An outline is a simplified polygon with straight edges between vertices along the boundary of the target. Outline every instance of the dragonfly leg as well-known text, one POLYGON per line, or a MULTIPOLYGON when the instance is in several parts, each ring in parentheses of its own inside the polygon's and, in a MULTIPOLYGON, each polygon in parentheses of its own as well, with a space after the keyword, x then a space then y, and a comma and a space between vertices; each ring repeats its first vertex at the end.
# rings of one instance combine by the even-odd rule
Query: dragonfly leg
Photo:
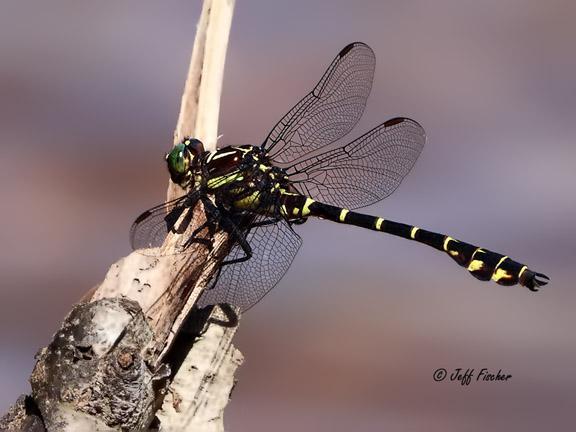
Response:
POLYGON ((241 257, 233 259, 223 261, 218 268, 216 275, 212 279, 211 283, 207 290, 212 290, 216 286, 221 274, 223 267, 227 265, 231 265, 247 261, 253 256, 252 249, 245 237, 238 229, 234 223, 230 219, 226 218, 226 220, 222 220, 224 226, 229 223, 231 229, 225 228, 234 238, 234 239, 238 244, 241 248, 245 255, 241 257))
POLYGON ((272 225, 277 223, 280 221, 277 219, 268 219, 268 220, 257 222, 251 224, 247 227, 250 229, 258 227, 272 225))
POLYGON ((231 218, 228 216, 216 206, 208 199, 203 199, 203 203, 207 213, 208 213, 208 227, 211 231, 211 236, 215 227, 214 221, 218 221, 220 227, 230 235, 233 241, 237 243, 245 254, 244 256, 228 260, 224 260, 221 264, 221 266, 238 263, 246 261, 252 257, 252 250, 245 236, 238 228, 231 218))
POLYGON ((294 224, 299 225, 303 224, 309 219, 305 217, 301 217, 303 218, 293 219, 289 220, 290 224, 294 224))
POLYGON ((206 228, 210 229, 211 225, 213 225, 213 222, 208 220, 205 222, 197 228, 195 229, 191 235, 191 237, 193 237, 197 236, 200 232, 206 228))
POLYGON ((245 255, 241 257, 223 261, 221 265, 229 265, 238 263, 246 261, 252 257, 252 249, 245 236, 238 228, 230 218, 224 217, 221 221, 223 228, 231 235, 233 239, 241 248, 245 255))
POLYGON ((209 239, 203 238, 194 237, 192 234, 182 245, 182 249, 186 249, 192 245, 193 243, 197 243, 205 245, 210 251, 212 247, 212 243, 209 239))
POLYGON ((212 204, 210 200, 197 194, 192 198, 194 200, 193 207, 198 200, 201 200, 204 205, 206 216, 206 221, 203 223, 192 232, 190 236, 183 245, 184 248, 188 247, 193 243, 199 243, 204 245, 211 249, 212 247, 212 242, 210 239, 212 238, 216 228, 216 222, 219 217, 219 210, 212 204), (199 233, 208 227, 209 233, 206 238, 202 237, 197 237, 199 233))

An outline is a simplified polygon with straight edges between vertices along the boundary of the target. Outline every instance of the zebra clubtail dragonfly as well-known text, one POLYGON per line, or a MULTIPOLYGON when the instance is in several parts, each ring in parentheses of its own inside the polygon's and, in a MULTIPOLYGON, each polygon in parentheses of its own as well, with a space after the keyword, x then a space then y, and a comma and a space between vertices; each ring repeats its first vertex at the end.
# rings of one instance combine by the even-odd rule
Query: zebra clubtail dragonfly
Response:
MULTIPOLYGON (((341 50, 313 89, 278 122, 260 146, 245 145, 226 147, 213 152, 205 151, 200 141, 190 137, 177 145, 165 156, 172 181, 188 191, 185 196, 146 211, 136 219, 131 229, 131 243, 135 250, 160 247, 169 233, 179 232, 175 227, 201 200, 207 215, 207 226, 227 230, 233 241, 231 252, 223 263, 213 288, 205 291, 200 304, 230 303, 246 310, 260 300, 286 273, 302 242, 293 226, 314 217, 382 232, 425 244, 445 253, 481 281, 492 280, 501 285, 521 285, 533 291, 546 284, 549 278, 506 256, 450 237, 414 226, 351 211, 372 204, 390 195, 412 168, 423 148, 426 138, 424 130, 415 120, 394 117, 346 145, 335 144, 354 127, 362 115, 372 84, 375 65, 375 54, 366 44, 355 42, 341 50)), ((178 241, 173 253, 184 253, 195 240, 197 230, 178 241)))

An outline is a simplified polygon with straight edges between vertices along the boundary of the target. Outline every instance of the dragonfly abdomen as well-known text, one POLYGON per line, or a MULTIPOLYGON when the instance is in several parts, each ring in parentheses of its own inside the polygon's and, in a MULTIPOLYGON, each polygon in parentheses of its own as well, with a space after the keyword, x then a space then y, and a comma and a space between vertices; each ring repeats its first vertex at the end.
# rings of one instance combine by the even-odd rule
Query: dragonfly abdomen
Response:
POLYGON ((314 216, 340 223, 352 225, 372 230, 386 233, 425 244, 449 255, 453 260, 466 269, 476 278, 483 281, 491 280, 501 285, 512 285, 519 284, 535 291, 540 286, 546 284, 548 279, 545 275, 531 271, 526 265, 519 263, 504 255, 458 240, 446 235, 426 230, 418 227, 352 211, 338 207, 318 202, 308 198, 302 197, 300 205, 293 213, 303 217, 314 216))

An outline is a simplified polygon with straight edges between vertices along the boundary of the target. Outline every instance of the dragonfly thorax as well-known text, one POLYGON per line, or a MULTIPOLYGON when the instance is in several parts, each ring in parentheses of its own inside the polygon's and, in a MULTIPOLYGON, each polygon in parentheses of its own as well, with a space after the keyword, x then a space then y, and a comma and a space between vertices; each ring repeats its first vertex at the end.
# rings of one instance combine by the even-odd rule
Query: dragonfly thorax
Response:
POLYGON ((241 206, 251 203, 251 199, 263 193, 269 197, 271 193, 275 193, 288 187, 289 182, 288 177, 284 170, 271 164, 265 154, 260 147, 247 145, 232 147, 228 147, 212 152, 207 152, 202 155, 201 160, 204 187, 207 192, 219 194, 220 198, 233 205, 239 202, 241 206))

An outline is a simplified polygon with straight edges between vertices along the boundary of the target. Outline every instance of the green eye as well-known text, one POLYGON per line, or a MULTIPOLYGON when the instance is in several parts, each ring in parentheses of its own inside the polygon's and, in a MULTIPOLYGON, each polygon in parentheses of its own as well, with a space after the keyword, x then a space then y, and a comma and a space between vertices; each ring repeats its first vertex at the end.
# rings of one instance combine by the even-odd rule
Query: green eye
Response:
POLYGON ((184 144, 180 143, 175 146, 166 157, 167 162, 169 171, 174 182, 179 183, 185 175, 186 175, 190 165, 190 156, 189 152, 184 144))
POLYGON ((184 144, 177 144, 167 156, 167 161, 170 171, 181 174, 185 172, 188 166, 188 158, 186 153, 186 149, 184 144))

